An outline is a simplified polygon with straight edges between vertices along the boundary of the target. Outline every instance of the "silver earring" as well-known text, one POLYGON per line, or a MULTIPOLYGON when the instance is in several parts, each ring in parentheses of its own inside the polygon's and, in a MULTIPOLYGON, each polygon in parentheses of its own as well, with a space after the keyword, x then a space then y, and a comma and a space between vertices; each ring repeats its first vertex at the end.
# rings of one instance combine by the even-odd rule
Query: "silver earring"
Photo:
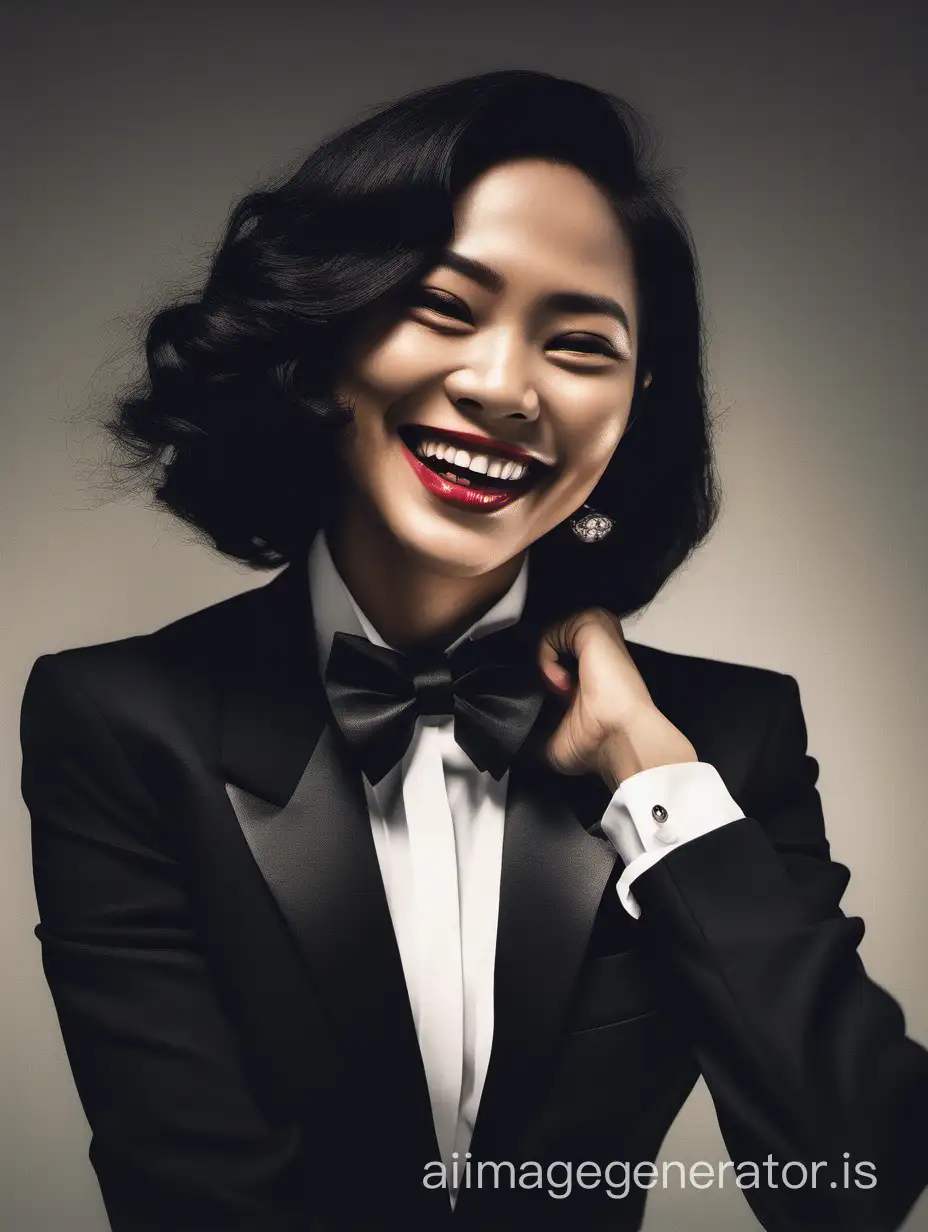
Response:
POLYGON ((575 535, 584 543, 592 543, 600 541, 610 533, 614 524, 613 519, 593 509, 585 503, 578 512, 570 520, 571 527, 575 535))

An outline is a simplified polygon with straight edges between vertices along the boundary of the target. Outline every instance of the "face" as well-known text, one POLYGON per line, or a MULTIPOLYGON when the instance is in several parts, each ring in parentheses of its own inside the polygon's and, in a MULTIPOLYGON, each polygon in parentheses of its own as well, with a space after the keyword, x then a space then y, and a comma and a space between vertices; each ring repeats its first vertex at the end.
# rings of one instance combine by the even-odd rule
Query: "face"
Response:
POLYGON ((341 458, 350 504, 430 569, 446 576, 471 577, 498 569, 582 506, 605 470, 626 428, 634 389, 638 331, 632 250, 609 204, 594 184, 575 168, 534 159, 496 165, 472 183, 455 204, 453 238, 441 262, 424 277, 398 313, 368 329, 348 356, 337 391, 353 403, 356 419, 340 439, 341 458))

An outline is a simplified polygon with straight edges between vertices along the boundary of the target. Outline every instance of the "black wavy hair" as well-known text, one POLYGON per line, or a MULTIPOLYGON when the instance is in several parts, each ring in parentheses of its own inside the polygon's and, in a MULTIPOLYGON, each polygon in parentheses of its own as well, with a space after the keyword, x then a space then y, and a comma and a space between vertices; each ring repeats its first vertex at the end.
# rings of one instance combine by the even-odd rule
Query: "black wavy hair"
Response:
POLYGON ((104 426, 116 448, 116 471, 143 479, 155 498, 220 552, 257 569, 275 568, 304 554, 335 494, 334 436, 353 415, 333 394, 341 356, 368 314, 407 292, 435 263, 453 235, 453 200, 472 179, 493 165, 519 157, 540 156, 573 165, 592 179, 609 199, 632 245, 640 308, 638 375, 629 426, 588 503, 616 519, 613 533, 596 545, 580 544, 565 521, 531 546, 530 595, 533 611, 553 617, 596 602, 623 616, 645 606, 709 533, 721 508, 706 395, 703 328, 697 267, 689 231, 668 189, 670 175, 653 167, 655 139, 646 118, 627 102, 583 84, 527 69, 492 72, 422 89, 373 112, 324 141, 293 170, 244 196, 231 212, 201 292, 158 309, 147 324, 145 377, 120 396, 104 426), (654 377, 646 390, 640 378, 647 371, 654 377))

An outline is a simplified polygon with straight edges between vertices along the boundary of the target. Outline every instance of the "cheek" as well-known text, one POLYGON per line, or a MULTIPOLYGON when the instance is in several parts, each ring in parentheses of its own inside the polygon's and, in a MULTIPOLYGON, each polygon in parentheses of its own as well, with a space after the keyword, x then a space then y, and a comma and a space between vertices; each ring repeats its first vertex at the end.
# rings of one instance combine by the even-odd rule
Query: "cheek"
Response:
POLYGON ((559 453, 568 461, 568 471, 584 478, 598 474, 605 468, 619 444, 627 424, 630 410, 631 392, 623 384, 621 388, 601 389, 578 394, 568 401, 563 402, 564 413, 558 416, 559 453))
POLYGON ((388 403, 413 394, 433 378, 437 370, 437 356, 434 348, 423 342, 422 333, 413 325, 407 323, 397 327, 353 365, 346 385, 366 397, 388 403))

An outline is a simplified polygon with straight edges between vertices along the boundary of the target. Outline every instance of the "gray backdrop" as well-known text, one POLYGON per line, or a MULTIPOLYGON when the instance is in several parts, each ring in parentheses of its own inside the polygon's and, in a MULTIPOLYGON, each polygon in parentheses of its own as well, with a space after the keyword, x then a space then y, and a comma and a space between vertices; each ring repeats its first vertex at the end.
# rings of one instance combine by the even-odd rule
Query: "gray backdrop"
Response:
MULTIPOLYGON (((717 532, 627 635, 665 648, 776 668, 799 678, 834 855, 853 870, 843 908, 868 922, 860 953, 870 974, 903 1003, 911 1036, 928 1043, 928 993, 924 973, 926 655, 924 315, 925 232, 924 95, 915 4, 557 3, 357 4, 150 4, 35 4, 7 10, 4 127, 15 179, 3 207, 3 433, 0 463, 3 569, 0 894, 3 996, 0 1143, 0 1227, 5 1232, 102 1232, 108 1224, 86 1151, 89 1137, 40 965, 27 814, 19 795, 18 707, 29 666, 41 652, 138 633, 267 579, 211 554, 142 503, 100 504, 93 466, 102 442, 82 421, 131 369, 131 316, 170 291, 194 285, 234 197, 362 108, 424 84, 500 67, 541 67, 623 94, 657 118, 666 162, 683 170, 680 195, 695 235, 706 287, 714 405, 726 414, 718 448, 727 504, 717 532)), ((647 1232, 757 1226, 729 1171, 727 1188, 653 1190, 647 1232)), ((665 1141, 663 1159, 720 1161, 727 1156, 702 1082, 665 1141)), ((928 1229, 928 1199, 923 1198, 905 1227, 928 1229)))

